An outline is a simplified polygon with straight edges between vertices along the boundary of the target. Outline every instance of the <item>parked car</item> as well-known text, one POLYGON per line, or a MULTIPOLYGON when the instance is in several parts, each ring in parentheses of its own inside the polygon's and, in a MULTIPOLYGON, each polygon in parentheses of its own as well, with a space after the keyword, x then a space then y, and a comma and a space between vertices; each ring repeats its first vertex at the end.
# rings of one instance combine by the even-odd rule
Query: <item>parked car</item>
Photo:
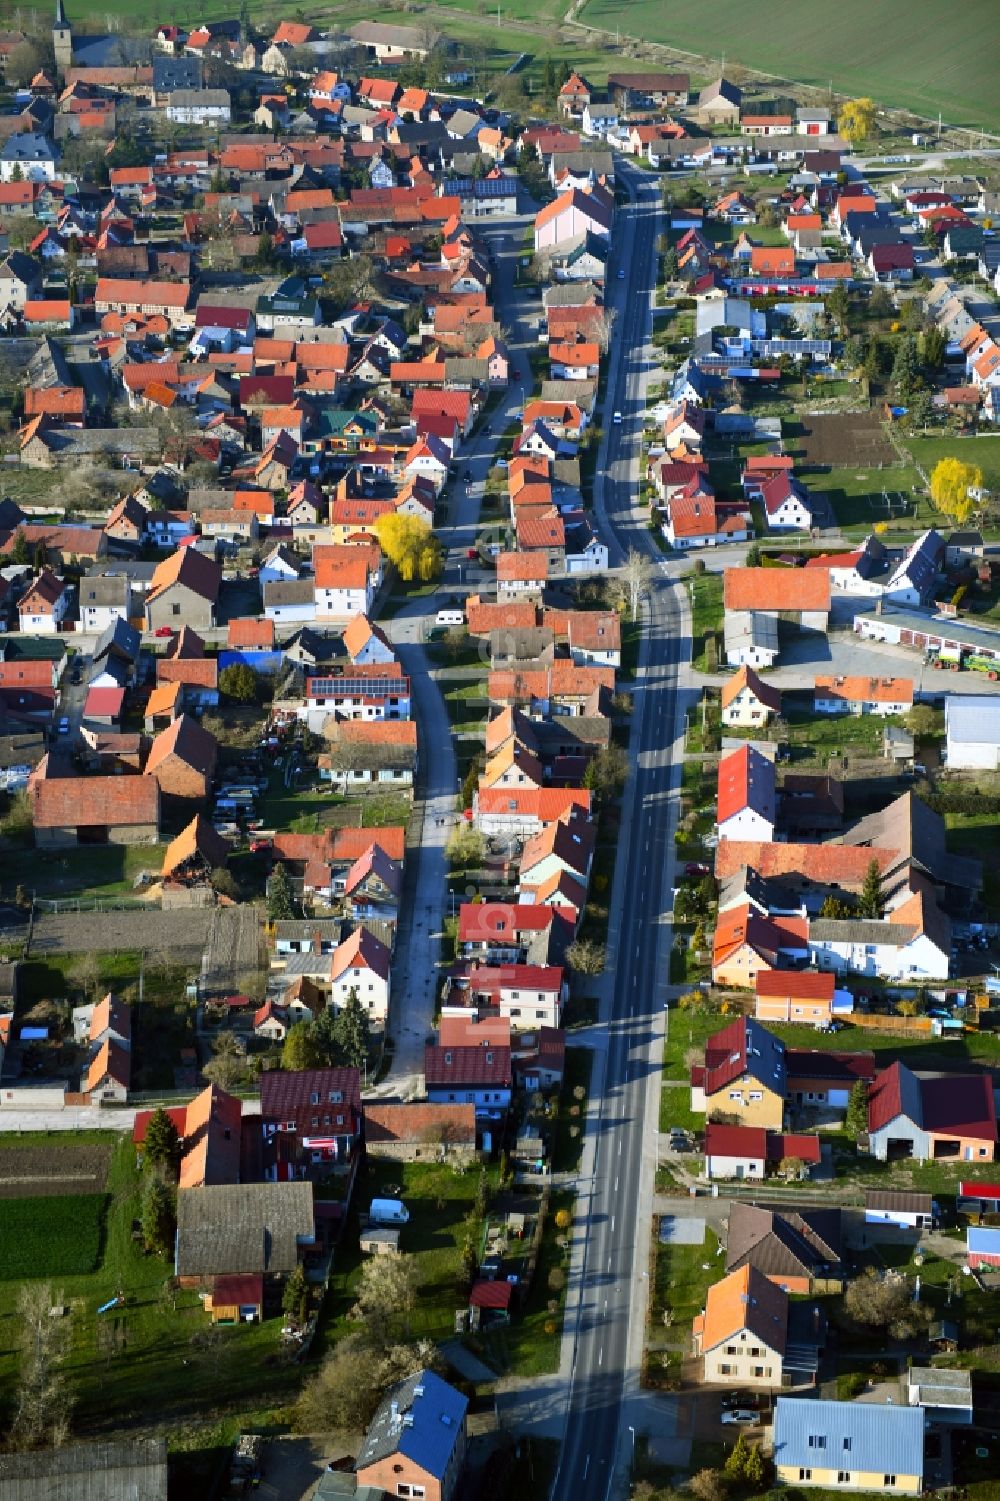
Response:
POLYGON ((728 1409, 743 1409, 748 1410, 760 1408, 760 1399, 757 1395, 736 1391, 725 1394, 722 1398, 722 1407, 728 1409))
POLYGON ((688 862, 685 866, 685 876, 692 878, 698 878, 706 876, 710 873, 710 869, 707 864, 696 862, 688 862))
POLYGON ((621 411, 615 411, 613 414, 613 423, 617 425, 621 424, 623 419, 621 411))
POLYGON ((748 1409, 738 1408, 738 1409, 723 1411, 721 1418, 722 1424, 756 1425, 759 1420, 757 1413, 748 1409))
POLYGON ((174 634, 173 628, 166 625, 165 624, 154 631, 154 636, 157 638, 171 638, 174 634))
POLYGON ((65 735, 69 733, 70 729, 70 722, 69 718, 64 716, 58 721, 57 732, 60 735, 65 735))
POLYGON ((617 280, 625 280, 625 272, 623 268, 619 268, 617 272, 617 280))

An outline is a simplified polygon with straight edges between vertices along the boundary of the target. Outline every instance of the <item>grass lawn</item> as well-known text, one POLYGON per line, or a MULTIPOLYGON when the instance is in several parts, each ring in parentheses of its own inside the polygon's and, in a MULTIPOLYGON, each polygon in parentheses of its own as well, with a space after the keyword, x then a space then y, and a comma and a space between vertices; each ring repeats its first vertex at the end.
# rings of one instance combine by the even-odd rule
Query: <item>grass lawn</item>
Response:
MULTIPOLYGON (((146 1256, 132 1237, 132 1224, 138 1213, 139 1182, 132 1143, 125 1138, 117 1143, 106 1183, 110 1199, 98 1268, 88 1273, 54 1278, 53 1293, 72 1309, 72 1347, 64 1369, 76 1403, 72 1419, 74 1432, 92 1433, 157 1422, 170 1424, 193 1416, 206 1421, 237 1411, 243 1416, 265 1402, 280 1402, 294 1394, 302 1373, 281 1356, 279 1319, 206 1334, 210 1326, 195 1292, 168 1292, 171 1268, 164 1258, 146 1256), (98 1318, 96 1308, 121 1291, 127 1299, 125 1306, 98 1318)), ((19 1281, 0 1281, 0 1388, 8 1414, 17 1367, 15 1332, 19 1281)), ((60 1132, 44 1137, 57 1163, 60 1132)), ((31 1201, 35 1206, 58 1206, 63 1201, 57 1197, 31 1201)))
POLYGON ((327 1307, 324 1338, 329 1339, 348 1331, 362 1259, 358 1245, 358 1215, 375 1197, 401 1197, 411 1214, 400 1238, 401 1249, 415 1259, 419 1284, 417 1303, 407 1322, 413 1337, 444 1339, 453 1332, 455 1310, 465 1305, 461 1251, 468 1234, 479 1249, 483 1223, 474 1215, 480 1170, 476 1165, 463 1172, 445 1163, 429 1162, 397 1163, 370 1157, 359 1171, 349 1223, 337 1254, 327 1307))
POLYGON ((313 784, 294 790, 286 789, 281 771, 271 773, 269 788, 260 802, 259 813, 266 828, 299 833, 317 833, 328 827, 382 827, 407 823, 411 813, 410 800, 405 794, 393 792, 365 794, 351 799, 332 792, 316 791, 313 784))
POLYGON ((789 709, 785 714, 789 727, 787 738, 792 751, 793 764, 809 759, 825 764, 829 757, 858 755, 865 758, 879 756, 881 752, 884 726, 888 724, 902 724, 897 716, 883 718, 878 716, 843 714, 839 715, 817 714, 808 709, 789 709))
POLYGON ((700 576, 692 575, 689 580, 689 592, 692 614, 692 664, 696 671, 712 671, 717 665, 717 645, 715 661, 711 661, 712 649, 707 646, 708 639, 721 633, 723 622, 723 575, 706 573, 700 576))
POLYGON ((10 884, 11 893, 19 883, 38 897, 50 899, 73 898, 81 901, 131 899, 140 905, 133 887, 134 878, 142 871, 150 871, 157 875, 161 872, 166 845, 155 845, 81 848, 49 851, 30 849, 5 850, 3 854, 3 885, 10 884))
POLYGON ((579 18, 585 23, 710 58, 717 76, 719 57, 827 91, 832 78, 835 88, 851 95, 869 95, 882 104, 936 117, 939 110, 949 122, 988 128, 1000 127, 1000 111, 992 87, 993 80, 983 39, 991 34, 996 12, 989 0, 969 0, 960 24, 943 35, 935 24, 938 13, 930 0, 919 0, 909 14, 909 25, 875 26, 867 0, 846 0, 832 12, 827 9, 803 10, 789 0, 778 0, 763 13, 751 13, 736 0, 721 0, 708 10, 697 0, 677 0, 666 9, 656 0, 587 0, 579 18))
POLYGON ((672 1327, 682 1338, 689 1330, 692 1319, 703 1309, 708 1288, 721 1276, 723 1270, 721 1259, 717 1259, 718 1239, 712 1230, 706 1230, 704 1243, 700 1245, 684 1245, 664 1244, 659 1238, 658 1224, 656 1228, 654 1288, 651 1304, 651 1326, 662 1329, 664 1311, 669 1308, 673 1313, 672 1327))
POLYGON ((659 1130, 664 1133, 675 1126, 693 1133, 703 1132, 705 1125, 705 1116, 703 1112, 697 1113, 692 1110, 690 1104, 690 1092, 686 1084, 681 1087, 667 1084, 661 1088, 659 1119, 659 1130))
POLYGON ((897 509, 889 522, 889 534, 898 531, 910 535, 940 522, 940 516, 927 497, 913 489, 922 490, 922 482, 916 467, 897 466, 889 468, 849 468, 803 471, 803 478, 809 490, 828 494, 838 525, 848 533, 856 529, 860 535, 872 530, 875 524, 888 518, 882 498, 883 492, 895 501, 901 495, 908 501, 905 514, 897 509))
POLYGON ((511 1324, 494 1328, 479 1336, 485 1356, 501 1373, 529 1377, 550 1373, 558 1369, 560 1341, 564 1314, 565 1290, 554 1293, 548 1286, 549 1273, 556 1267, 565 1268, 568 1262, 568 1237, 555 1226, 555 1215, 560 1209, 573 1210, 575 1195, 563 1189, 551 1195, 539 1256, 537 1271, 522 1311, 511 1324))
POLYGON ((4 1232, 0 1250, 0 1281, 22 1281, 28 1277, 84 1275, 95 1271, 103 1242, 106 1195, 99 1193, 4 1199, 2 1211, 4 1232))
POLYGON ((996 437, 982 436, 913 437, 905 439, 904 444, 916 463, 920 464, 929 475, 939 460, 948 457, 956 457, 967 463, 975 464, 983 470, 985 487, 995 492, 1000 489, 1000 434, 996 437))
MULTIPOLYGON (((840 1032, 824 1033, 804 1025, 771 1025, 767 1028, 791 1047, 848 1051, 888 1051, 912 1068, 930 1071, 959 1071, 968 1063, 1000 1063, 1000 1035, 987 1032, 969 1032, 952 1040, 933 1038, 915 1040, 852 1026, 848 1022, 840 1032)), ((702 1049, 707 1039, 724 1028, 732 1019, 732 1014, 680 1010, 673 1004, 668 1013, 668 1029, 664 1045, 663 1076, 669 1079, 687 1079, 685 1056, 692 1049, 702 1049)))

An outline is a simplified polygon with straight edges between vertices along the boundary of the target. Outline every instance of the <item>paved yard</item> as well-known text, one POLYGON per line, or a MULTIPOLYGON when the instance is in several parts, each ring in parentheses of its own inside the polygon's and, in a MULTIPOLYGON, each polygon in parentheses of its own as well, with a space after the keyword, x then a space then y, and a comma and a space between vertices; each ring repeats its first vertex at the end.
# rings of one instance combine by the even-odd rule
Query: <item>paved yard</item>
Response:
POLYGON ((660 1218, 659 1235, 661 1243, 680 1245, 700 1245, 704 1242, 706 1225, 705 1220, 698 1218, 681 1218, 666 1215, 660 1218))

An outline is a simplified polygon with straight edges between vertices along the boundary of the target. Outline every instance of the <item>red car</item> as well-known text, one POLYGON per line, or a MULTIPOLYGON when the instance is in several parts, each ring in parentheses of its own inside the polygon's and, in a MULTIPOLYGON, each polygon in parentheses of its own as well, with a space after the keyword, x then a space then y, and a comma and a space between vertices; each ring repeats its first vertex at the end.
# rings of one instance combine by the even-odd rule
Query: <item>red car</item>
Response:
POLYGON ((164 625, 157 629, 154 633, 156 638, 170 638, 175 634, 171 627, 164 625))

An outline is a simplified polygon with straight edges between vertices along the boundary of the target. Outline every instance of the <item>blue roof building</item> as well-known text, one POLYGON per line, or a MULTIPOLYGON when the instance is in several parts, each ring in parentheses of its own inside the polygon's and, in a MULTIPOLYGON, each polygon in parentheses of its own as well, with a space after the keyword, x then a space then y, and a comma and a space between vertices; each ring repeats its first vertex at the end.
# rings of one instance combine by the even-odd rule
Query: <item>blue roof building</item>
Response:
POLYGON ((925 1417, 922 1408, 855 1402, 845 1402, 779 1397, 776 1403, 773 1434, 773 1458, 778 1478, 783 1484, 820 1486, 847 1490, 917 1495, 922 1491, 925 1417))
POLYGON ((454 1493, 465 1456, 467 1401, 456 1389, 426 1369, 392 1387, 382 1401, 366 1435, 356 1462, 358 1485, 378 1486, 392 1495, 425 1496, 427 1501, 449 1501, 454 1493))

